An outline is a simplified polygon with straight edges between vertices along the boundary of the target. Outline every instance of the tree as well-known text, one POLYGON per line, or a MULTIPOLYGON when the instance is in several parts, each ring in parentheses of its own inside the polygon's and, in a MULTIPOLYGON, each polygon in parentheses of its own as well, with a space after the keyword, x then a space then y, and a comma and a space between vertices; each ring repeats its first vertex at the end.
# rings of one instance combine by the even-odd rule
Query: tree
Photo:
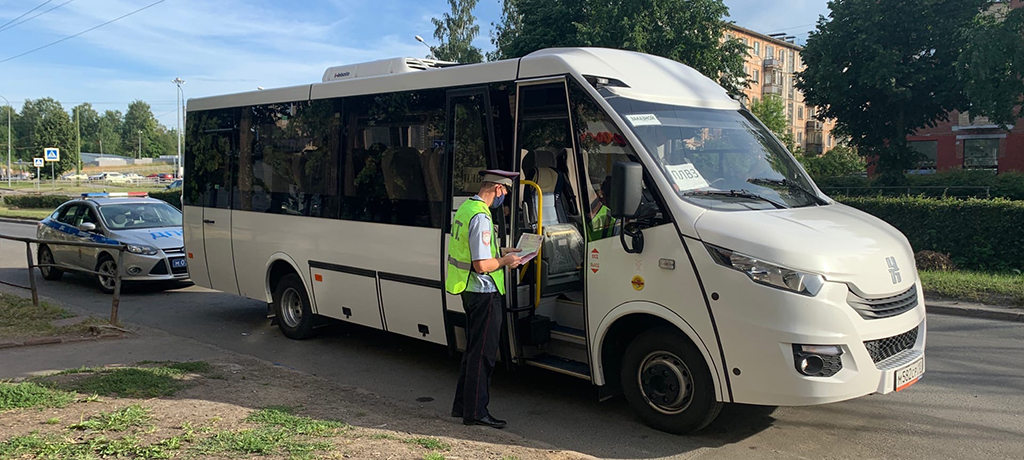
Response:
POLYGON ((971 103, 971 115, 984 114, 994 122, 1005 127, 1023 116, 1021 102, 1024 97, 1024 8, 999 11, 1004 5, 996 5, 997 10, 979 16, 974 26, 967 35, 965 48, 957 64, 957 75, 964 81, 966 93, 971 103))
POLYGON ((614 0, 603 2, 590 2, 583 0, 505 0, 500 24, 496 24, 492 40, 497 49, 488 56, 496 59, 520 57, 538 49, 553 47, 593 46, 631 50, 661 56, 689 65, 705 75, 715 78, 732 94, 739 94, 745 86, 743 67, 747 47, 737 40, 723 40, 728 9, 721 0, 614 0))
POLYGON ((438 40, 438 45, 431 48, 432 53, 436 59, 462 63, 477 63, 482 62, 483 56, 480 48, 473 46, 472 41, 479 33, 479 26, 474 23, 476 19, 472 12, 476 5, 478 0, 447 0, 451 8, 451 13, 444 13, 441 19, 433 18, 431 20, 435 27, 434 37, 438 40))
MULTIPOLYGON (((38 117, 35 122, 34 132, 35 140, 38 145, 30 150, 32 156, 42 156, 44 147, 57 147, 60 151, 60 160, 54 164, 54 174, 59 174, 70 169, 74 169, 75 163, 77 159, 75 155, 76 138, 75 127, 69 115, 60 104, 52 99, 38 99, 36 106, 38 117)), ((45 167, 40 170, 43 176, 49 177, 50 167, 45 167)))
POLYGON ((828 3, 830 10, 829 19, 819 18, 816 32, 812 32, 802 53, 806 69, 798 74, 797 86, 804 94, 806 103, 820 108, 819 118, 836 120, 836 130, 848 136, 859 151, 873 158, 885 184, 904 181, 903 171, 915 165, 918 155, 906 145, 906 136, 921 128, 933 126, 953 110, 967 108, 963 82, 956 75, 955 64, 964 45, 966 33, 988 0, 921 0, 917 1, 833 0, 828 3))
POLYGON ((128 152, 145 157, 153 157, 160 155, 157 131, 157 122, 152 112, 149 104, 141 100, 137 100, 130 103, 122 124, 121 137, 124 152, 128 152))
POLYGON ((863 157, 859 155, 855 149, 844 145, 838 145, 821 156, 805 155, 797 155, 796 157, 802 164, 807 172, 815 179, 826 177, 842 177, 865 171, 866 163, 863 157))
POLYGON ((123 131, 123 117, 120 111, 112 110, 106 110, 103 115, 98 121, 96 144, 87 144, 83 144, 83 149, 87 147, 94 152, 120 155, 124 152, 120 133, 123 131))
POLYGON ((759 100, 755 100, 750 106, 750 111, 770 130, 781 140, 792 153, 795 149, 794 140, 790 128, 790 123, 785 114, 785 104, 782 98, 777 95, 770 94, 759 100))

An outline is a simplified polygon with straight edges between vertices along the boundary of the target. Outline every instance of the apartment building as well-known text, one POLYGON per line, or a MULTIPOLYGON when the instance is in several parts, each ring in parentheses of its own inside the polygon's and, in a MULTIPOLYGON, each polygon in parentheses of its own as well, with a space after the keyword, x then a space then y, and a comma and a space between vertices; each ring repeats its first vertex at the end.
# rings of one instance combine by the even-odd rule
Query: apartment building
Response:
POLYGON ((834 122, 817 120, 815 107, 805 104, 802 92, 795 88, 795 74, 804 68, 800 54, 802 47, 783 34, 769 36, 731 23, 726 34, 727 39, 737 39, 747 45, 748 49, 744 70, 750 83, 744 93, 746 105, 770 95, 776 95, 783 100, 790 133, 793 137, 795 144, 808 153, 821 154, 835 146, 837 141, 833 133, 834 122))
MULTIPOLYGON (((1024 171, 1024 117, 1005 129, 996 125, 985 117, 975 117, 966 112, 961 113, 953 111, 933 127, 919 130, 907 137, 908 145, 919 152, 923 159, 918 166, 917 173, 927 173, 951 169, 972 169, 989 170, 993 172, 1024 171)), ((996 3, 992 6, 991 13, 997 15, 1005 14, 1012 9, 1024 8, 1024 0, 1010 0, 996 3)))

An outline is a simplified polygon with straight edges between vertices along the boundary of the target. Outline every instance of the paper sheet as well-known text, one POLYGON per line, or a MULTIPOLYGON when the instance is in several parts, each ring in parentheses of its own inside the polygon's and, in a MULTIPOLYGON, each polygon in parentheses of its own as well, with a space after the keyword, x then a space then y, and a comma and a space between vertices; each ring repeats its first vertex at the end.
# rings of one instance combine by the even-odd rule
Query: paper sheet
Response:
POLYGON ((538 251, 543 240, 543 236, 535 234, 523 233, 516 247, 521 250, 517 255, 521 257, 520 264, 524 264, 536 257, 538 251))

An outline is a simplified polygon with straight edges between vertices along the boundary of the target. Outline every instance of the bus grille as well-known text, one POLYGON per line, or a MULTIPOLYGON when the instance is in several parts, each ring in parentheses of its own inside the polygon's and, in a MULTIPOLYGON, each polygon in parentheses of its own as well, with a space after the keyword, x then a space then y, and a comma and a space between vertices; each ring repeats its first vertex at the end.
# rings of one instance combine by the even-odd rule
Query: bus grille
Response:
POLYGON ((918 303, 918 297, 917 290, 915 285, 902 293, 888 297, 870 299, 866 299, 856 295, 851 291, 848 295, 848 304, 858 312, 864 319, 876 319, 892 317, 903 313, 915 307, 918 303))
POLYGON ((919 326, 911 330, 898 335, 886 338, 868 341, 865 341, 864 344, 874 363, 877 363, 908 349, 912 348, 915 344, 918 336, 919 326))

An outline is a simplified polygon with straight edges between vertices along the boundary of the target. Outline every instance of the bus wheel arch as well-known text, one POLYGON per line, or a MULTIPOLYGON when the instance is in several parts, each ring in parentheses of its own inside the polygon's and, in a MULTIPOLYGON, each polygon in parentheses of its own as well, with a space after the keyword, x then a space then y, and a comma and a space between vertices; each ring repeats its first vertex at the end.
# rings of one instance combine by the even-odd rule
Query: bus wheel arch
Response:
MULTIPOLYGON (((302 275, 294 261, 288 255, 281 253, 276 253, 268 260, 266 272, 265 295, 268 302, 272 302, 274 293, 280 280, 285 276, 292 273, 297 275, 302 279, 302 275)), ((312 293, 307 290, 307 295, 312 296, 312 293)))
POLYGON ((656 329, 671 330, 678 333, 690 342, 700 353, 712 376, 716 398, 721 401, 726 401, 724 386, 720 376, 721 370, 712 353, 704 344, 695 330, 682 318, 664 306, 648 302, 628 302, 614 308, 602 320, 595 335, 597 340, 591 355, 595 362, 593 366, 595 379, 593 383, 606 386, 602 394, 621 394, 620 377, 622 359, 629 344, 645 332, 656 329))

